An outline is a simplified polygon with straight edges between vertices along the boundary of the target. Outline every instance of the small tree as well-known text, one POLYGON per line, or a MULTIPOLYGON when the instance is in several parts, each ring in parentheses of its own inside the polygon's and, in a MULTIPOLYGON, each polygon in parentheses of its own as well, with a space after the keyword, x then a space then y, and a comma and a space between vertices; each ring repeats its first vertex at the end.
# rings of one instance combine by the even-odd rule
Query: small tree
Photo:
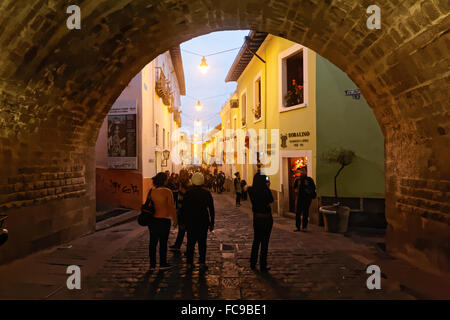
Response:
POLYGON ((344 168, 352 163, 355 156, 354 152, 350 150, 346 150, 341 148, 337 149, 333 149, 329 151, 324 154, 324 159, 329 162, 332 163, 336 163, 340 165, 340 167, 337 172, 334 178, 334 189, 336 202, 338 202, 337 183, 337 178, 341 172, 344 168))

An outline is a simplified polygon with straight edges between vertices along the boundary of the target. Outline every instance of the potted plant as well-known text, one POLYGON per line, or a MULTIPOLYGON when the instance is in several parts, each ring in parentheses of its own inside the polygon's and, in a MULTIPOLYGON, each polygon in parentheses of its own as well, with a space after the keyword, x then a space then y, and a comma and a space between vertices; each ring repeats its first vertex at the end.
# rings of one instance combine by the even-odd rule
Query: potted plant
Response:
POLYGON ((323 157, 327 162, 340 164, 340 166, 334 178, 334 184, 335 204, 331 206, 323 206, 319 208, 319 212, 323 215, 325 226, 325 230, 331 232, 335 232, 346 233, 348 226, 348 221, 350 213, 350 208, 346 206, 340 204, 338 199, 337 184, 337 178, 344 168, 352 163, 355 156, 354 152, 350 150, 340 149, 334 149, 326 153, 323 157))

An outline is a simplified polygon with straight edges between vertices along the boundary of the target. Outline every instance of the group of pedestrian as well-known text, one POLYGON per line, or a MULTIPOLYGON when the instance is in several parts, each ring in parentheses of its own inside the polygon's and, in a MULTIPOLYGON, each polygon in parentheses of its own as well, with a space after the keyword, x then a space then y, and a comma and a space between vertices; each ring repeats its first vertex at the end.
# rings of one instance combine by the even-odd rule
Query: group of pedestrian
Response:
POLYGON ((161 172, 152 178, 153 186, 150 190, 147 197, 150 198, 154 206, 154 214, 148 227, 150 234, 149 254, 150 262, 150 269, 156 269, 156 249, 159 242, 159 248, 160 262, 159 269, 164 270, 169 269, 174 266, 167 264, 167 244, 172 222, 174 227, 178 226, 178 232, 175 244, 169 247, 175 251, 179 251, 187 232, 187 242, 186 261, 189 268, 194 267, 193 259, 194 255, 195 245, 198 244, 200 270, 207 270, 206 262, 207 232, 214 230, 214 221, 215 215, 213 199, 210 191, 204 187, 205 181, 202 173, 196 172, 191 174, 186 170, 181 170, 179 175, 166 172, 161 172))
MULTIPOLYGON (((153 186, 149 192, 147 198, 152 200, 154 207, 154 214, 151 222, 148 227, 150 234, 149 254, 150 260, 150 269, 156 268, 156 250, 159 242, 160 270, 165 270, 173 267, 167 263, 167 244, 172 223, 174 227, 178 226, 178 232, 175 243, 169 248, 174 251, 180 251, 185 235, 187 234, 186 263, 188 268, 194 268, 194 254, 196 243, 198 246, 200 270, 207 270, 206 260, 207 242, 208 231, 213 231, 215 223, 215 213, 213 197, 204 175, 200 170, 195 171, 182 169, 179 174, 165 172, 161 172, 152 178, 153 186)), ((267 266, 268 247, 273 223, 271 204, 274 200, 270 186, 270 178, 262 173, 259 165, 251 186, 247 186, 246 182, 240 179, 239 171, 235 173, 234 186, 236 197, 236 206, 240 206, 240 199, 248 194, 252 205, 254 237, 250 257, 250 267, 255 270, 259 258, 260 272, 266 272, 271 269, 267 266)), ((295 181, 294 186, 297 192, 296 231, 306 231, 308 223, 309 208, 312 200, 316 197, 315 184, 313 179, 307 176, 306 168, 300 168, 299 176, 295 181)), ((221 172, 217 173, 216 178, 222 176, 221 172)))

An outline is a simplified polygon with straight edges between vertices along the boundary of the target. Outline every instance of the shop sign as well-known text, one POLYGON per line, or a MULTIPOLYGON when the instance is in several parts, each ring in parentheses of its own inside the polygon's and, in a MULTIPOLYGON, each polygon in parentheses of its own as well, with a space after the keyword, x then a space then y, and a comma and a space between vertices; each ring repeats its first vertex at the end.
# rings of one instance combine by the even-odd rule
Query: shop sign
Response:
POLYGON ((289 148, 287 147, 296 148, 303 147, 305 143, 309 143, 310 132, 308 131, 303 131, 301 132, 292 132, 284 133, 280 134, 281 144, 280 143, 281 148, 289 148))

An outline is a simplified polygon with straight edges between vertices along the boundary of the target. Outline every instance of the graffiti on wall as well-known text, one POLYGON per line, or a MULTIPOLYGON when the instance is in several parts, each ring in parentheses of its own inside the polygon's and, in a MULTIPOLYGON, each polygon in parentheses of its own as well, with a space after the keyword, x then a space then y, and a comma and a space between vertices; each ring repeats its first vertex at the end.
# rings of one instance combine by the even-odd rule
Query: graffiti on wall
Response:
POLYGON ((110 185, 113 191, 111 192, 113 193, 117 193, 134 194, 139 193, 138 186, 137 186, 133 184, 124 184, 122 185, 121 183, 111 180, 110 181, 110 185))

